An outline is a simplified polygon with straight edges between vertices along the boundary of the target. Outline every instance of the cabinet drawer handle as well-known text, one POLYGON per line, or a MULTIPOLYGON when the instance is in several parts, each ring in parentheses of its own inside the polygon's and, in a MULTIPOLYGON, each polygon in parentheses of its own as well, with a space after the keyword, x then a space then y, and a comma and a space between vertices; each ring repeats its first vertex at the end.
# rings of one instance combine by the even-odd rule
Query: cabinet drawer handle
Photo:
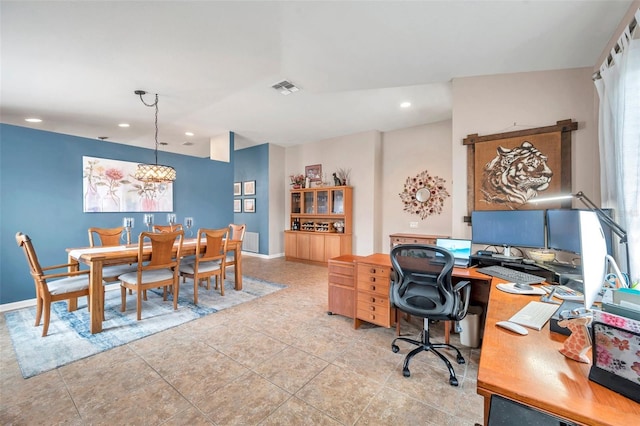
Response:
POLYGON ((375 282, 376 280, 376 278, 374 277, 370 277, 370 282, 375 282))
POLYGON ((375 311, 375 306, 370 306, 370 310, 373 311, 375 311))
POLYGON ((371 303, 375 303, 375 300, 377 300, 373 297, 371 297, 370 300, 371 303))
POLYGON ((374 274, 376 273, 376 269, 374 268, 370 268, 370 273, 374 274))
POLYGON ((370 290, 375 291, 376 290, 376 286, 370 286, 370 290))

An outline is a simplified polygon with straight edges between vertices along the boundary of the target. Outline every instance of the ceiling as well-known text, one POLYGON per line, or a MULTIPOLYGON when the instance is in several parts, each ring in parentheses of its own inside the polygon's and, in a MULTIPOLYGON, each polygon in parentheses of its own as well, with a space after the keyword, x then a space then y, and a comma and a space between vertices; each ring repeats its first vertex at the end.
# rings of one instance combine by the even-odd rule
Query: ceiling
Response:
POLYGON ((153 109, 145 107, 133 91, 139 89, 159 94, 159 141, 168 143, 162 150, 203 157, 209 156, 209 139, 233 130, 240 147, 268 142, 285 147, 370 130, 389 131, 452 118, 451 80, 458 77, 594 66, 632 1, 380 1, 376 2, 180 1, 66 1, 0 1, 1 69, 0 115, 1 122, 90 138, 108 137, 108 141, 150 148, 154 146, 153 109), (270 87, 285 78, 301 89, 285 97, 270 87), (41 124, 25 123, 25 117, 41 117, 41 124), (402 101, 412 102, 410 108, 399 108, 402 101), (130 128, 117 127, 125 121, 130 128))

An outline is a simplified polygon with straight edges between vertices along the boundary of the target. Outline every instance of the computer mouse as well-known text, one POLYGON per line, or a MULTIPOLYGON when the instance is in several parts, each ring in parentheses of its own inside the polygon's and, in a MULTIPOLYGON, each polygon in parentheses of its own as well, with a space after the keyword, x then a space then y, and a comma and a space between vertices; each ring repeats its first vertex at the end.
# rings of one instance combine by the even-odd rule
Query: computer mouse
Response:
POLYGON ((526 335, 528 334, 528 330, 522 326, 518 324, 508 321, 500 321, 496 323, 497 324, 495 325, 501 327, 521 335, 526 335))
POLYGON ((535 261, 532 259, 523 259, 522 262, 526 264, 535 264, 535 261))
POLYGON ((531 285, 522 283, 514 283, 514 287, 523 290, 532 290, 533 288, 531 285))

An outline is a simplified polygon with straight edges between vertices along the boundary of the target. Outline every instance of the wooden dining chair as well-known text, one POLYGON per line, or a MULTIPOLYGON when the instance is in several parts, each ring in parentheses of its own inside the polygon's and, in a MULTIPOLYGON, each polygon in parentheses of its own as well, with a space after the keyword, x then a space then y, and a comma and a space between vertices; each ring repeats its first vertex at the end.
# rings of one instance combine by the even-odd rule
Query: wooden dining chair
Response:
MULTIPOLYGON (((92 227, 88 229, 90 247, 102 246, 106 247, 111 246, 117 246, 121 245, 121 236, 123 232, 126 232, 126 238, 127 244, 130 244, 130 228, 121 227, 113 228, 100 228, 92 227)), ((113 266, 107 266, 103 267, 103 280, 109 282, 114 282, 119 281, 117 276, 130 272, 137 271, 137 265, 115 265, 113 266)))
POLYGON ((130 228, 125 227, 107 228, 90 227, 88 230, 90 247, 99 246, 117 246, 123 244, 121 241, 122 233, 125 232, 126 244, 131 244, 131 237, 130 228))
POLYGON ((142 300, 142 292, 148 289, 163 287, 163 300, 167 301, 167 287, 172 288, 174 309, 177 310, 177 303, 179 292, 178 282, 181 251, 185 232, 181 231, 159 233, 141 232, 138 244, 138 260, 137 271, 123 274, 118 277, 121 282, 121 313, 126 311, 126 289, 136 291, 137 303, 137 320, 141 320, 142 300), (149 261, 144 261, 145 244, 151 243, 151 256, 149 261))
MULTIPOLYGON (((229 236, 230 240, 240 242, 237 247, 237 251, 242 249, 242 241, 243 241, 246 229, 246 224, 229 224, 229 236)), ((225 269, 231 266, 235 267, 236 263, 235 259, 238 253, 234 252, 233 255, 228 254, 226 261, 225 269)), ((226 276, 226 270, 225 273, 226 276)))
POLYGON ((159 233, 180 231, 184 230, 182 224, 172 224, 168 225, 153 225, 153 231, 157 233, 159 233))
POLYGON ((209 290, 211 277, 215 277, 215 289, 218 285, 218 280, 220 280, 220 291, 222 296, 224 296, 224 287, 223 276, 226 260, 226 253, 228 230, 227 228, 220 229, 198 229, 195 258, 193 262, 185 263, 180 266, 180 276, 193 278, 194 284, 194 304, 198 304, 198 289, 200 281, 207 280, 207 290, 209 290))
POLYGON ((18 245, 23 248, 35 285, 37 305, 36 312, 35 327, 39 326, 41 318, 44 311, 44 324, 41 337, 47 336, 50 320, 51 303, 62 300, 68 300, 68 311, 76 310, 76 298, 83 296, 87 296, 87 306, 90 306, 89 300, 89 270, 71 270, 71 268, 77 268, 77 264, 62 264, 45 267, 41 266, 29 236, 18 232, 15 237, 18 245), (67 268, 64 272, 49 273, 44 272, 67 268))

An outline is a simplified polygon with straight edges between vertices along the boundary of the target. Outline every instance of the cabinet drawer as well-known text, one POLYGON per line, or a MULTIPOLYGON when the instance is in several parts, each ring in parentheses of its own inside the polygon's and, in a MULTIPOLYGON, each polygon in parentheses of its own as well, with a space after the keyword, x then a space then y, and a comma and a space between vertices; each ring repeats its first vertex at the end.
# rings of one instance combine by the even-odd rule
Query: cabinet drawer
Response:
POLYGON ((403 244, 426 244, 433 245, 437 242, 435 238, 427 237, 393 237, 392 240, 392 245, 403 244))
POLYGON ((379 308, 381 309, 373 311, 358 309, 357 314, 357 318, 364 321, 385 327, 390 327, 390 317, 391 317, 389 308, 385 309, 379 308))
POLYGON ((343 286, 354 287, 354 277, 350 276, 335 274, 330 271, 329 276, 329 284, 334 285, 339 285, 343 286))
POLYGON ((382 266, 378 265, 360 264, 359 262, 357 271, 358 275, 358 279, 365 279, 365 276, 367 281, 378 281, 378 282, 386 280, 388 281, 390 277, 390 267, 382 266), (375 280, 370 279, 375 277, 375 280))
POLYGON ((388 296, 390 284, 388 278, 384 282, 380 280, 376 282, 364 281, 359 278, 357 282, 357 287, 358 291, 362 292, 375 294, 383 296, 388 296))
POLYGON ((353 277, 354 275, 354 268, 352 264, 348 265, 329 261, 328 266, 328 271, 330 275, 337 274, 353 277))
POLYGON ((375 294, 371 294, 360 292, 358 294, 358 309, 368 310, 374 310, 369 308, 371 307, 384 308, 389 309, 389 296, 382 296, 375 294))

